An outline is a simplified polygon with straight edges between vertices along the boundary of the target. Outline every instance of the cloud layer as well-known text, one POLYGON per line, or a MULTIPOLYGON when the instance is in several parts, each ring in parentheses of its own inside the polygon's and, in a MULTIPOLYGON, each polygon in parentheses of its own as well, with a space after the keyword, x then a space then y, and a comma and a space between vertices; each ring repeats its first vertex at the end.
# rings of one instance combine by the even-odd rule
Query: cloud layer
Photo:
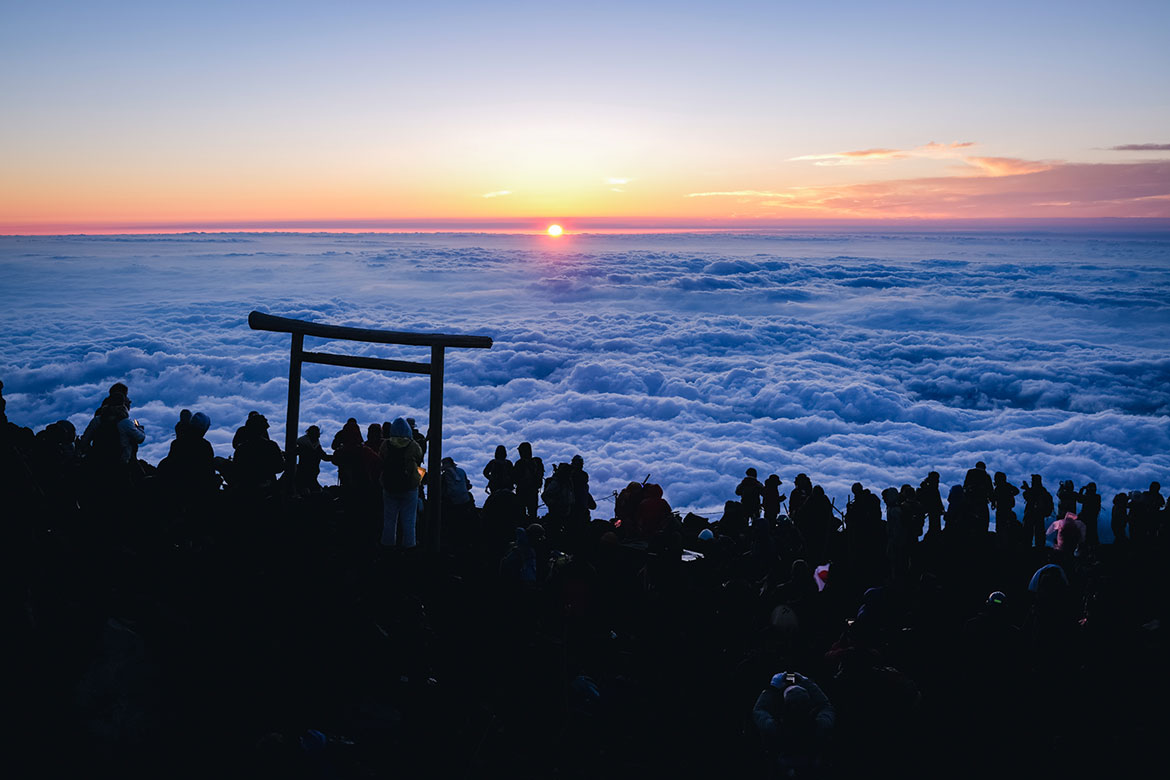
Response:
MULTIPOLYGON (((444 447, 475 479, 495 446, 529 440, 548 465, 584 454, 598 499, 649 472, 675 507, 714 514, 749 465, 785 480, 804 470, 841 502, 854 479, 876 488, 918 481, 932 468, 950 485, 979 458, 1017 480, 1036 471, 1051 479, 1095 480, 1107 495, 1170 477, 1170 243, 1164 235, 990 233, 855 233, 575 236, 557 243, 537 236, 270 234, 0 238, 0 370, 12 420, 38 428, 63 416, 84 425, 111 382, 125 380, 148 434, 144 457, 162 458, 180 408, 206 411, 214 421, 209 437, 219 454, 229 454, 231 436, 251 408, 268 414, 274 438, 283 441, 288 338, 247 329, 250 309, 345 325, 490 335, 495 348, 449 352, 444 447)), ((427 378, 306 365, 300 427, 316 422, 329 434, 351 415, 365 425, 409 414, 426 424, 427 378)), ((317 342, 309 348, 425 361, 419 350, 317 342)))

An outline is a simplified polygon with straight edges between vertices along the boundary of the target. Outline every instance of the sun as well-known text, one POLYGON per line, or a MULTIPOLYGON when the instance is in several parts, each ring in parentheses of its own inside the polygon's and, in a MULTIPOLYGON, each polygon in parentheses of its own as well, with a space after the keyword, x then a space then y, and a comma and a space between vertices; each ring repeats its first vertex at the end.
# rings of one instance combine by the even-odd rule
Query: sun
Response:
POLYGON ((552 237, 558 237, 562 235, 564 231, 562 227, 558 224, 551 224, 547 229, 547 234, 552 237))

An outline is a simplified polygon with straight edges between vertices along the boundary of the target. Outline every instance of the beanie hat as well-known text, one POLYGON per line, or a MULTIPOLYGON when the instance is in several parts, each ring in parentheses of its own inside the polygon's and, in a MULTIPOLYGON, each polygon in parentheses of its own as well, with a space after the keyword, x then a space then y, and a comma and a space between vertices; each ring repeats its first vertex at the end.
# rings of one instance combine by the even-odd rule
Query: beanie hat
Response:
POLYGON ((191 416, 190 425, 193 432, 198 436, 202 436, 206 433, 210 426, 210 418, 204 412, 197 412, 191 416))

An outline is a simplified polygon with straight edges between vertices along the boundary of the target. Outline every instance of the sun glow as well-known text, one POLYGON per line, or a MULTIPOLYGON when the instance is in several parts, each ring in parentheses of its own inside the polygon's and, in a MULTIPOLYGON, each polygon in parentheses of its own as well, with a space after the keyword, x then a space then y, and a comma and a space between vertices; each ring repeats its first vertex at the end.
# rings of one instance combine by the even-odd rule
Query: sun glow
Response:
POLYGON ((551 224, 547 229, 547 234, 552 237, 560 237, 563 233, 563 228, 558 224, 551 224))

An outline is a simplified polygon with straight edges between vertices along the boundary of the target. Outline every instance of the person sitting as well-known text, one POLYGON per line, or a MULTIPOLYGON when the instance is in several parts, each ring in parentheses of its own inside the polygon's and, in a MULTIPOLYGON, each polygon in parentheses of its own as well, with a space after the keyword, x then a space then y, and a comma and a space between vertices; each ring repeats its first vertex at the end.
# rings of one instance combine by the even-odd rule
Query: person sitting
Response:
POLYGON ((193 414, 184 409, 175 427, 176 437, 171 443, 168 455, 158 464, 158 474, 174 494, 186 501, 205 496, 219 487, 219 479, 215 472, 215 455, 211 444, 204 437, 210 426, 210 418, 201 411, 193 414))
POLYGON ((803 772, 815 772, 824 767, 836 719, 836 710, 821 688, 811 679, 801 674, 782 672, 773 676, 769 685, 759 695, 752 710, 752 719, 767 754, 771 757, 782 776, 803 772))

